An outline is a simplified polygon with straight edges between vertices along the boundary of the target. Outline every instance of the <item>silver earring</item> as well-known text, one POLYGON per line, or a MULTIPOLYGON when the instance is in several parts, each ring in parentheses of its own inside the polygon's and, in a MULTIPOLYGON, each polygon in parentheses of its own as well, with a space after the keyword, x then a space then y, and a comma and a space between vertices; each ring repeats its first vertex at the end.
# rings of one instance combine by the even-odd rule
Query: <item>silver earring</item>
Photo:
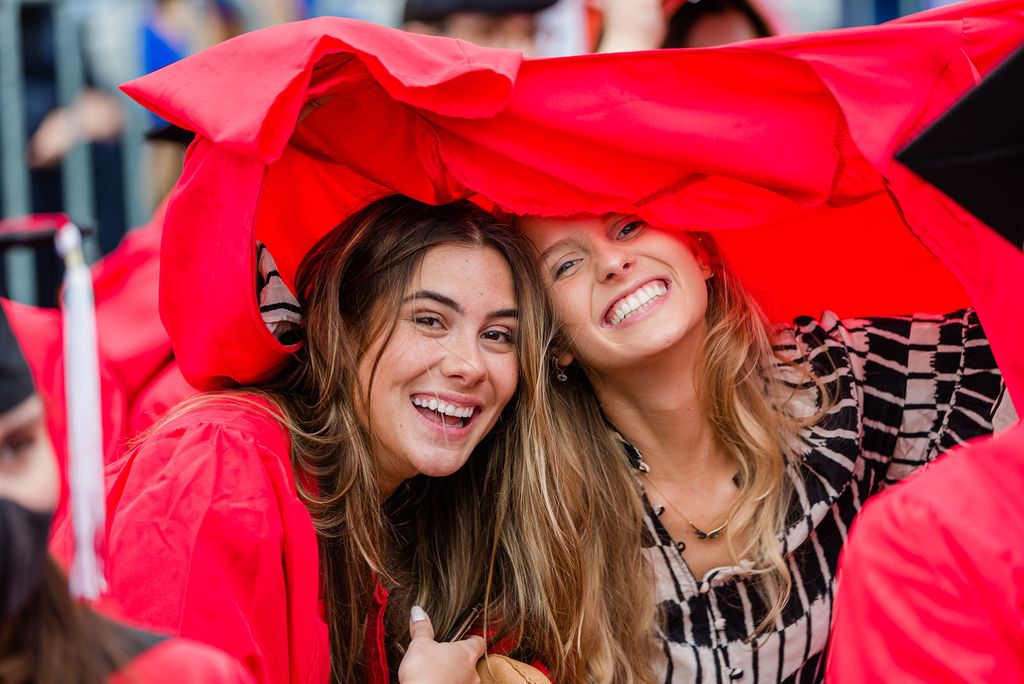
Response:
POLYGON ((566 382, 568 378, 565 371, 565 367, 561 366, 558 362, 557 357, 552 356, 551 360, 556 370, 556 379, 560 382, 566 382))

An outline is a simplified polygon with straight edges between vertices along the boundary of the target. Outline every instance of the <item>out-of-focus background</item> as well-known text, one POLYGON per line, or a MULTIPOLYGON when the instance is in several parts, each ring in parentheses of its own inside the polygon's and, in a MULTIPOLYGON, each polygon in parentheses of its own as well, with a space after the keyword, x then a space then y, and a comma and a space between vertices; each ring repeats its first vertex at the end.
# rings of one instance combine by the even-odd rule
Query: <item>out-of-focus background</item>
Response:
MULTIPOLYGON (((118 85, 237 34, 283 22, 327 15, 350 17, 420 31, 458 35, 477 42, 525 49, 540 55, 599 49, 642 49, 628 40, 610 45, 616 27, 608 26, 630 3, 650 0, 561 0, 538 13, 520 11, 502 19, 469 11, 438 17, 436 8, 458 4, 445 0, 371 0, 0 0, 0 219, 40 212, 66 212, 76 223, 92 229, 86 253, 91 261, 113 250, 130 228, 145 224, 178 175, 185 143, 169 135, 151 135, 161 123, 118 92, 118 85)), ((664 3, 674 14, 663 45, 713 44, 774 32, 801 32, 877 23, 948 2, 924 0, 679 0, 664 3)), ((61 269, 49 245, 21 246, 0 237, 0 294, 29 304, 54 305, 61 269)))

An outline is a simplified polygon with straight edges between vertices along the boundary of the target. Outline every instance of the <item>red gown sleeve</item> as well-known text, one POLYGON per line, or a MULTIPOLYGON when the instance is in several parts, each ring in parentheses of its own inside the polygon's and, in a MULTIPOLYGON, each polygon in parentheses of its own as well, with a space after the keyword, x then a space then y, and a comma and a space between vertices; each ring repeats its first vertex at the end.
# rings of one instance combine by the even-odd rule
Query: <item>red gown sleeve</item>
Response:
POLYGON ((140 682, 150 684, 256 684, 253 675, 235 659, 209 646, 185 639, 169 639, 143 653, 120 671, 109 678, 110 684, 134 684, 140 682))
POLYGON ((1018 542, 1024 532, 1024 506, 1019 497, 1024 483, 1024 427, 1019 426, 988 441, 954 452, 869 503, 856 521, 841 562, 826 681, 848 683, 889 681, 930 683, 1024 681, 1024 554, 1018 542))
POLYGON ((284 432, 273 418, 254 408, 204 406, 194 409, 157 430, 116 468, 108 496, 110 597, 127 618, 149 629, 181 635, 218 647, 242 662, 259 682, 323 682, 329 675, 327 632, 319 611, 317 545, 311 519, 296 494, 284 432))

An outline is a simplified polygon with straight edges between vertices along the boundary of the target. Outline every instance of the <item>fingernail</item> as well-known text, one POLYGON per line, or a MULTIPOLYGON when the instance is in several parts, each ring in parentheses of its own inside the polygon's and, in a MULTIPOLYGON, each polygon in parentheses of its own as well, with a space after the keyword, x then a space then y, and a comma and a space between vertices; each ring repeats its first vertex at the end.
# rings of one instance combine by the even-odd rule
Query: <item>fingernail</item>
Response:
POLYGON ((411 622, 417 622, 422 621, 427 619, 427 614, 419 605, 411 607, 411 622))

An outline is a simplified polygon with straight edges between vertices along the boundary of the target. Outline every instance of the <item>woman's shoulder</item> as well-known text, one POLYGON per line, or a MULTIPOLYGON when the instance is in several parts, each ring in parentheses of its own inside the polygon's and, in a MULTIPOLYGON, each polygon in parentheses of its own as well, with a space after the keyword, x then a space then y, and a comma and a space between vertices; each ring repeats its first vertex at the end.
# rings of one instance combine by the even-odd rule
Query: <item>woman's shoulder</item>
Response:
POLYGON ((255 443, 271 449, 287 449, 289 441, 287 430, 282 421, 283 415, 280 409, 267 398, 258 395, 238 393, 217 393, 200 395, 186 400, 173 409, 145 435, 140 439, 139 446, 140 450, 159 445, 166 441, 181 442, 183 438, 193 437, 199 434, 239 443, 255 443))
POLYGON ((109 503, 144 492, 152 493, 160 483, 209 481, 209 495, 231 491, 254 496, 255 492, 287 491, 294 488, 289 433, 278 417, 281 413, 269 400, 256 396, 240 394, 214 394, 195 397, 174 408, 117 461, 106 466, 109 503))

